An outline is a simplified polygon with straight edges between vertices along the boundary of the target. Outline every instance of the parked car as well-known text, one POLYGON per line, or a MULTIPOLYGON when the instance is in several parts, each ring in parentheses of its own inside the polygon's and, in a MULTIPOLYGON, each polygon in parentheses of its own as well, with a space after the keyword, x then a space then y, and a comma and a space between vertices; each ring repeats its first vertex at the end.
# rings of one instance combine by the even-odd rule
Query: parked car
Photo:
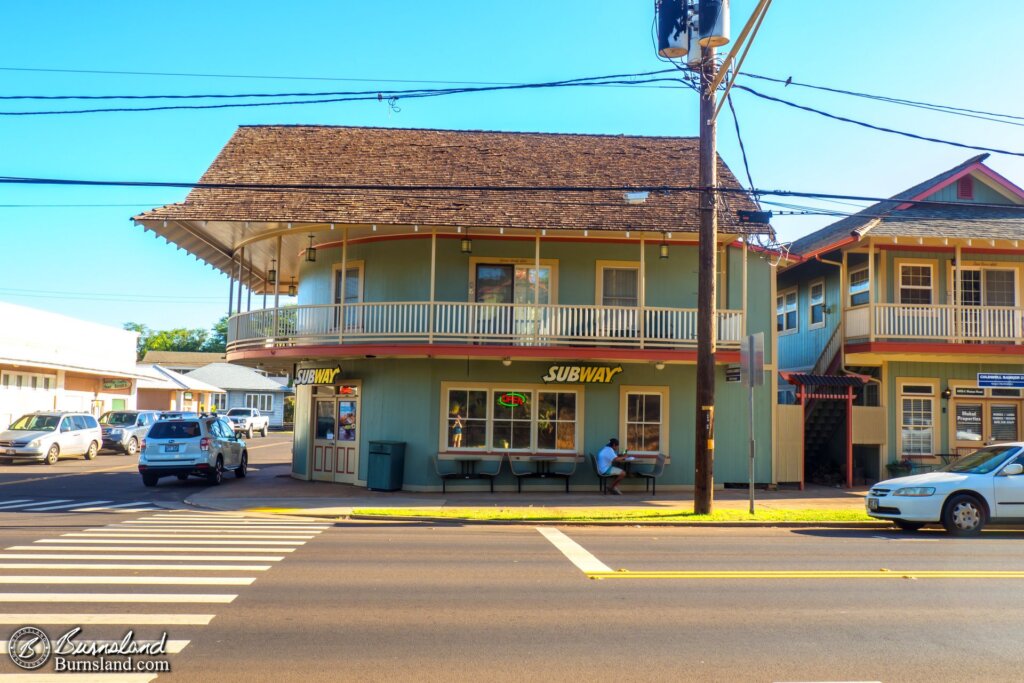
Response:
POLYGON ((232 408, 227 412, 227 416, 233 428, 236 433, 245 433, 248 438, 253 438, 255 432, 259 432, 261 436, 266 437, 269 429, 269 416, 262 414, 258 409, 252 408, 232 408))
POLYGON ((988 446, 932 472, 896 478, 880 482, 871 488, 866 499, 867 514, 874 518, 892 520, 900 529, 914 531, 930 523, 941 523, 951 533, 959 535, 977 534, 989 522, 1024 522, 1024 443, 1015 442, 988 446))
POLYGON ((167 420, 197 418, 200 416, 196 411, 165 411, 160 413, 158 419, 167 420))
POLYGON ((102 415, 99 420, 102 431, 102 448, 122 452, 127 455, 134 457, 138 453, 141 442, 152 425, 156 422, 159 414, 155 411, 110 411, 102 415))
POLYGON ((213 485, 221 484, 225 470, 232 470, 237 478, 245 478, 247 468, 247 446, 235 433, 226 419, 215 417, 166 420, 156 421, 143 441, 138 467, 145 487, 155 486, 160 478, 174 475, 180 480, 186 480, 190 476, 204 477, 213 485))
POLYGON ((91 414, 72 412, 38 412, 24 415, 10 425, 8 429, 0 434, 0 456, 9 460, 20 459, 39 460, 49 465, 55 464, 61 456, 82 455, 89 460, 95 459, 102 442, 102 434, 99 424, 91 414))

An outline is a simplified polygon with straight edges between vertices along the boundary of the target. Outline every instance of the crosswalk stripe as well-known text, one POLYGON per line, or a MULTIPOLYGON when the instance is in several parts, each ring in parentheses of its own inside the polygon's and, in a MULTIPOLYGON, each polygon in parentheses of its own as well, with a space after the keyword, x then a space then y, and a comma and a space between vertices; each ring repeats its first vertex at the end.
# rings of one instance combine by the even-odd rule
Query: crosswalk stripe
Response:
POLYGON ((247 545, 254 546, 258 545, 275 546, 299 546, 304 545, 305 541, 263 540, 259 539, 237 540, 199 540, 188 538, 178 540, 162 539, 107 538, 60 538, 56 539, 44 539, 35 541, 36 544, 55 543, 109 544, 113 545, 130 544, 153 544, 168 545, 184 543, 189 543, 195 545, 247 545))
MULTIPOLYGON (((85 569, 90 570, 116 570, 201 571, 265 571, 270 569, 272 565, 251 565, 185 564, 181 565, 169 564, 142 564, 108 563, 40 562, 26 562, 24 563, 0 563, 0 569, 49 569, 58 570, 62 569, 73 570, 85 569)), ((0 584, 9 577, 0 575, 0 584)), ((116 577, 118 582, 122 577, 116 577)))
MULTIPOLYGON (((84 546, 59 546, 50 549, 57 551, 98 551, 133 553, 140 552, 164 552, 168 553, 187 552, 199 552, 208 553, 213 550, 208 547, 184 547, 164 548, 144 547, 146 548, 112 546, 108 547, 84 546)), ((272 548, 262 547, 233 547, 229 549, 233 553, 265 553, 269 552, 278 553, 288 553, 293 552, 295 548, 276 547, 272 548)), ((33 545, 5 547, 5 550, 22 550, 39 551, 45 549, 45 546, 33 545)))
POLYGON ((247 586, 252 584, 256 579, 247 577, 205 577, 193 576, 189 577, 145 576, 95 576, 31 575, 1 575, 0 580, 0 585, 9 584, 42 584, 47 585, 70 584, 78 585, 85 584, 153 585, 218 585, 247 586))
POLYGON ((29 502, 33 499, 15 499, 11 500, 0 501, 0 509, 8 504, 13 504, 27 502, 29 502))
POLYGON ((167 625, 208 625, 215 615, 199 614, 183 614, 95 613, 8 613, 0 612, 0 624, 8 625, 13 624, 19 625, 30 624, 61 625, 129 625, 133 626, 152 625, 162 626, 167 625))
MULTIPOLYGON (((138 539, 158 539, 162 538, 171 539, 212 539, 232 537, 232 533, 228 532, 208 534, 200 533, 191 533, 186 531, 171 533, 150 533, 144 532, 130 533, 104 532, 68 532, 61 537, 81 538, 138 539)), ((279 534, 267 533, 263 534, 251 533, 233 537, 248 539, 258 542, 265 540, 310 540, 316 537, 312 535, 288 534, 279 534)))
POLYGON ((53 499, 55 500, 43 501, 35 501, 26 503, 10 504, 0 506, 0 510, 28 507, 34 507, 40 505, 54 504, 56 503, 69 502, 71 499, 53 499))
MULTIPOLYGON (((177 560, 200 561, 206 560, 217 561, 227 561, 272 562, 283 560, 284 556, 254 556, 217 554, 212 550, 206 550, 209 554, 177 555, 171 557, 164 555, 157 555, 135 554, 130 555, 101 553, 97 554, 87 553, 0 553, 0 559, 48 559, 52 560, 65 559, 88 560, 177 560)), ((65 546, 58 550, 69 550, 65 546)))
POLYGON ((117 514, 129 514, 133 513, 153 511, 161 509, 157 507, 143 507, 139 508, 111 509, 102 509, 97 512, 107 512, 117 514))
POLYGON ((155 529, 247 529, 255 530, 268 529, 324 531, 329 528, 328 526, 287 523, 262 523, 256 524, 223 522, 213 523, 179 522, 175 521, 159 522, 140 520, 129 520, 124 522, 109 525, 114 528, 155 529))
POLYGON ((74 507, 82 505, 89 505, 107 503, 112 501, 106 500, 94 500, 96 501, 66 503, 57 505, 51 505, 44 507, 36 507, 26 508, 25 511, 40 512, 74 507))
POLYGON ((0 603, 17 602, 41 603, 46 602, 79 603, 197 603, 229 604, 238 596, 234 594, 186 594, 164 593, 59 593, 0 593, 0 603))
MULTIPOLYGON (((85 508, 83 510, 88 511, 111 510, 121 508, 135 507, 152 505, 152 503, 148 501, 133 501, 131 502, 113 505, 108 505, 85 508)), ((162 508, 146 508, 149 509, 154 509, 158 510, 162 508)), ((84 503, 81 505, 88 505, 88 503, 84 503)), ((105 503, 110 501, 101 501, 105 503)))
MULTIPOLYGON (((167 654, 180 654, 190 642, 189 640, 169 640, 164 641, 167 654)), ((7 654, 8 650, 8 640, 0 641, 0 655, 7 654)), ((134 643, 140 645, 147 645, 160 642, 155 640, 147 639, 149 640, 133 640, 134 643)), ((40 674, 27 674, 30 678, 25 680, 40 680, 40 674)), ((111 643, 118 643, 122 641, 98 640, 95 642, 104 644, 111 643)), ((67 680, 67 674, 61 674, 61 680, 67 680)), ((5 680, 1 675, 0 681, 5 680)), ((71 680, 75 680, 72 674, 71 680)))
POLYGON ((221 537, 239 534, 268 537, 275 536, 301 538, 313 538, 321 532, 320 530, 312 530, 246 529, 191 529, 186 527, 178 528, 126 527, 110 525, 106 527, 88 528, 83 531, 73 533, 86 533, 91 535, 99 533, 110 534, 124 534, 132 536, 151 536, 187 534, 200 534, 211 537, 221 537))

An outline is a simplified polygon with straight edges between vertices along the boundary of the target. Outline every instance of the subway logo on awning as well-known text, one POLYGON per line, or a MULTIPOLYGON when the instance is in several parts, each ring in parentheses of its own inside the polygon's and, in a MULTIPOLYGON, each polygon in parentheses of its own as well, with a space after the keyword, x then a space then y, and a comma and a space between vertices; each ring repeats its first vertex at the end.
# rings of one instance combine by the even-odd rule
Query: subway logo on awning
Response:
POLYGON ((541 379, 546 383, 609 383, 616 374, 622 372, 622 366, 611 367, 607 366, 599 366, 553 365, 549 367, 547 374, 541 379))
POLYGON ((336 379, 342 372, 340 366, 332 368, 311 368, 301 369, 296 372, 294 385, 330 385, 335 383, 336 379))

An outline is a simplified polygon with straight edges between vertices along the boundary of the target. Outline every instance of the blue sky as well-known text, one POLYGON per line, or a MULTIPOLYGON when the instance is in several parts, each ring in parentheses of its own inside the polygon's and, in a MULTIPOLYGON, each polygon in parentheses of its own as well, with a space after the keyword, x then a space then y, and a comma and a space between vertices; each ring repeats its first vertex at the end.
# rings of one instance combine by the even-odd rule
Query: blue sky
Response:
MULTIPOLYGON (((651 44, 652 1, 572 0, 484 3, 469 0, 368 2, 75 2, 40 1, 8 5, 0 67, 204 73, 349 78, 526 82, 660 69, 651 44)), ((403 102, 399 113, 375 102, 214 111, 38 117, 0 117, 0 175, 73 178, 196 181, 238 124, 295 123, 599 133, 695 135, 697 96, 683 89, 594 88, 469 95, 403 102)), ((856 2, 776 0, 746 63, 744 71, 848 89, 1008 113, 1024 113, 1018 71, 1024 52, 1020 35, 1024 3, 995 0, 978 13, 953 0, 867 0, 856 2)), ((0 298, 117 326, 130 319, 156 327, 207 327, 226 310, 227 278, 130 224, 129 217, 144 209, 184 198, 180 190, 0 186, 0 298), (130 206, 62 207, 67 204, 102 204, 130 206)), ((758 187, 887 196, 972 156, 974 152, 868 131, 737 93, 734 97, 755 183, 758 187)), ((48 73, 0 70, 0 94, 141 94, 271 92, 374 88, 373 84, 316 81, 48 73)), ((770 94, 877 124, 970 143, 1024 150, 1024 129, 794 88, 743 81, 770 94)), ((719 125, 720 152, 739 177, 744 176, 731 117, 723 114, 719 125)), ((830 221, 816 216, 777 219, 780 236, 788 241, 830 221)), ((1024 159, 994 154, 989 165, 1024 186, 1024 159)), ((734 34, 750 14, 755 0, 733 0, 734 34)), ((7 102, 0 109, 61 108, 61 103, 7 102)))

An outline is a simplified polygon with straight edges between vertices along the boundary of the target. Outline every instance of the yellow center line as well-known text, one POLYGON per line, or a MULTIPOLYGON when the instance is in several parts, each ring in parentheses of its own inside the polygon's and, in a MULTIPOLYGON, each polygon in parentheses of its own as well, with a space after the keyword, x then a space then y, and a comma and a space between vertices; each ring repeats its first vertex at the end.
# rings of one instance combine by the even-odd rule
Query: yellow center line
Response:
POLYGON ((964 570, 881 570, 802 570, 698 571, 636 571, 622 570, 610 572, 586 572, 587 577, 594 580, 613 579, 862 579, 906 579, 933 578, 1020 579, 1024 578, 1024 571, 964 570))

